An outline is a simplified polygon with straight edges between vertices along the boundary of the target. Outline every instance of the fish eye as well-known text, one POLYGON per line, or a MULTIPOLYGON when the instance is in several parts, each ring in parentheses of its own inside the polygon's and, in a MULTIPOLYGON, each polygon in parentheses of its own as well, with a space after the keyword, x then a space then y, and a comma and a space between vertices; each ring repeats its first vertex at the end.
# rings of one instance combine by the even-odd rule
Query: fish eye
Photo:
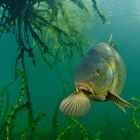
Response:
POLYGON ((100 70, 98 69, 96 69, 96 72, 99 76, 100 74, 100 70))

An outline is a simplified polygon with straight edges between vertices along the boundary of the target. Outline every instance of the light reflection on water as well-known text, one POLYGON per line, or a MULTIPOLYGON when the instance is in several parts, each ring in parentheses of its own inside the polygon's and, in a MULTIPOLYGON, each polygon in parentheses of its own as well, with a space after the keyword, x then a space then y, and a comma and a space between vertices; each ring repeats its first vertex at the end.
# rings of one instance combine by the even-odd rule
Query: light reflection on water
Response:
POLYGON ((106 13, 108 17, 112 17, 113 16, 114 18, 118 17, 122 17, 129 21, 132 21, 139 20, 140 23, 140 0, 108 0, 106 1, 102 0, 98 0, 98 6, 99 4, 102 10, 103 8, 103 12, 105 12, 106 13))

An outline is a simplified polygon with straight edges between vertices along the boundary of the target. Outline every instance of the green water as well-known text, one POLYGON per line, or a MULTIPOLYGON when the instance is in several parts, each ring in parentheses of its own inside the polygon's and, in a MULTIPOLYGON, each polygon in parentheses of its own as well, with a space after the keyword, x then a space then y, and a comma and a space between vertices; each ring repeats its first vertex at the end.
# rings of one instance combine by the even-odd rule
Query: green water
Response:
MULTIPOLYGON (((127 100, 132 97, 140 98, 140 84, 139 86, 140 80, 140 37, 140 0, 110 0, 106 1, 102 0, 98 0, 98 3, 103 12, 107 15, 108 22, 106 24, 102 24, 102 23, 98 16, 92 21, 93 25, 92 29, 87 31, 87 35, 91 38, 94 36, 91 47, 100 42, 106 42, 109 38, 110 34, 113 33, 113 41, 115 42, 117 50, 124 60, 126 66, 127 76, 126 82, 123 90, 121 96, 122 97, 127 100)), ((37 49, 35 49, 37 64, 36 66, 33 66, 31 60, 27 58, 26 60, 27 74, 29 83, 29 87, 31 94, 31 100, 34 113, 34 116, 36 116, 41 112, 46 112, 46 120, 42 123, 41 123, 37 129, 36 138, 38 140, 53 140, 52 125, 52 120, 56 106, 63 97, 69 95, 74 89, 73 77, 74 71, 81 58, 74 57, 70 62, 66 62, 66 61, 58 63, 55 67, 51 69, 46 65, 37 49)), ((92 102, 92 106, 90 110, 86 115, 82 117, 77 119, 85 128, 89 132, 89 136, 91 140, 101 140, 140 140, 140 130, 135 129, 130 116, 131 116, 132 111, 128 109, 127 113, 123 113, 114 103, 110 102, 101 103, 99 102, 92 102)), ((0 84, 0 88, 14 79, 14 69, 15 61, 17 54, 17 46, 15 38, 12 34, 5 34, 0 42, 0 78, 1 76, 0 84)), ((80 138, 81 133, 79 131, 80 128, 76 127, 70 131, 64 139, 73 140, 82 139, 84 138, 80 138)), ((61 112, 58 111, 58 121, 59 133, 68 121, 61 112)), ((10 104, 14 104, 17 100, 18 94, 16 85, 10 89, 10 104)), ((24 115, 20 115, 16 122, 20 122, 22 126, 22 120, 26 121, 26 115, 22 114, 24 115)), ((20 126, 18 123, 18 129, 20 126)))

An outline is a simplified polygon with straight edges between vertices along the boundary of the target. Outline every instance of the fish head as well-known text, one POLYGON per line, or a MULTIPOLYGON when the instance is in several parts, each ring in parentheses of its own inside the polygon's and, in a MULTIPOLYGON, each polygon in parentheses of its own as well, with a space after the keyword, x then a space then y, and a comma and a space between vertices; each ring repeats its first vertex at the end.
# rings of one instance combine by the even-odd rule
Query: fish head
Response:
POLYGON ((102 93, 108 90, 111 86, 111 85, 113 78, 113 72, 111 68, 107 62, 103 59, 97 59, 97 60, 93 62, 92 59, 85 62, 84 60, 79 66, 78 65, 75 75, 75 85, 77 90, 83 89, 84 90, 91 92, 93 95, 102 93))

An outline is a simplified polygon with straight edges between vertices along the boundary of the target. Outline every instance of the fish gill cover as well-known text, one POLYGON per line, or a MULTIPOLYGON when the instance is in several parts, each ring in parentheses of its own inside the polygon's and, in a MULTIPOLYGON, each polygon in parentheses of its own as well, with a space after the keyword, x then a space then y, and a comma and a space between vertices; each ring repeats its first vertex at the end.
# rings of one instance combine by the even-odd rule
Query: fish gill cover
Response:
MULTIPOLYGON (((100 17, 102 22, 105 23, 106 19, 103 13, 99 9, 96 0, 87 1, 81 0, 0 0, 0 38, 9 33, 14 34, 17 42, 17 47, 18 55, 15 61, 15 79, 11 82, 3 87, 0 92, 0 140, 10 140, 14 139, 21 140, 30 139, 28 140, 37 139, 41 139, 36 136, 36 127, 43 121, 47 119, 46 113, 40 113, 36 118, 33 114, 33 110, 31 100, 30 88, 28 82, 25 59, 26 53, 32 61, 33 65, 37 64, 36 55, 33 49, 37 48, 46 64, 51 68, 57 63, 62 61, 66 59, 71 59, 75 50, 79 55, 83 53, 84 47, 89 45, 88 43, 88 39, 84 33, 84 29, 85 30, 90 26, 88 21, 92 18, 95 13, 100 17), (10 98, 9 97, 10 89, 17 84, 19 93, 17 100, 12 106, 9 103, 10 98), (15 121, 20 114, 25 115, 26 122, 26 126, 22 126, 20 127, 21 123, 15 121), (19 125, 20 129, 16 129, 19 125)), ((59 127, 58 126, 59 121, 57 117, 58 113, 58 107, 56 107, 52 121, 52 126, 53 126, 51 139, 56 139, 58 140, 68 138, 72 138, 73 132, 77 126, 79 137, 85 140, 92 139, 101 139, 102 135, 101 131, 96 134, 90 134, 87 129, 76 120, 76 119, 68 117, 66 125, 59 127)), ((136 111, 139 109, 139 105, 132 114, 132 121, 139 131, 140 125, 139 121, 136 118, 136 111)), ((48 138, 44 136, 42 139, 48 138)))

